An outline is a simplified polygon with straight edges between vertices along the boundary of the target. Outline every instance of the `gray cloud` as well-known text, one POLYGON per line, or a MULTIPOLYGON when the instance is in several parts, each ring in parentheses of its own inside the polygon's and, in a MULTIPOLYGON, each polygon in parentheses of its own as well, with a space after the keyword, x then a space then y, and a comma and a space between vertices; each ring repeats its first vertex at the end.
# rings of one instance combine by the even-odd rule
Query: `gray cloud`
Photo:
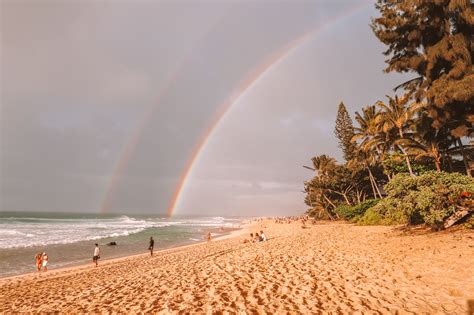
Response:
MULTIPOLYGON (((139 126, 143 126, 124 169, 116 179, 109 211, 130 212, 164 212, 190 154, 208 125, 214 112, 248 74, 273 53, 295 38, 356 6, 357 1, 281 2, 94 2, 78 1, 64 2, 2 1, 1 23, 2 34, 1 133, 1 169, 0 210, 77 211, 97 212, 110 186, 113 174, 126 146, 139 126)), ((371 9, 366 10, 328 27, 296 50, 260 80, 227 116, 197 165, 180 208, 181 213, 242 213, 297 212, 303 209, 297 186, 309 175, 299 167, 315 154, 326 152, 339 156, 334 138, 330 138, 337 104, 343 99, 352 110, 382 97, 398 80, 382 75, 383 61, 382 48, 367 28, 371 9)))

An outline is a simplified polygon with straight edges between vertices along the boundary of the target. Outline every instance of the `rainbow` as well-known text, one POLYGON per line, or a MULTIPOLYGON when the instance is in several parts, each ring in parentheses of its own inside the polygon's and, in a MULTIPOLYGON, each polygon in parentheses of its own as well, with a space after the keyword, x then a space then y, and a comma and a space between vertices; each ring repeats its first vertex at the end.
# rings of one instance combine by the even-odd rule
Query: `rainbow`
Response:
POLYGON ((267 73, 281 62, 297 48, 320 31, 327 27, 340 21, 345 18, 354 14, 368 5, 364 3, 322 25, 315 29, 309 31, 292 41, 281 49, 274 53, 264 62, 260 66, 250 73, 248 77, 240 83, 238 88, 230 95, 218 109, 211 120, 208 126, 197 143, 191 154, 183 170, 174 193, 167 209, 168 216, 171 217, 176 209, 194 168, 201 154, 205 148, 223 119, 233 106, 267 73))
POLYGON ((100 212, 105 213, 109 210, 112 202, 112 197, 119 183, 123 173, 127 166, 139 142, 141 135, 148 124, 156 108, 162 98, 170 88, 176 81, 181 69, 184 66, 186 59, 183 59, 174 71, 170 74, 162 88, 158 91, 157 100, 154 106, 150 106, 145 112, 141 121, 127 141, 125 146, 115 167, 104 197, 100 206, 100 212))
MULTIPOLYGON (((180 201, 189 178, 201 154, 217 128, 232 106, 239 101, 251 87, 255 85, 262 77, 300 46, 318 32, 327 27, 351 15, 370 4, 372 2, 367 2, 361 4, 325 23, 303 34, 272 54, 246 77, 230 95, 224 101, 218 108, 209 122, 207 127, 202 134, 194 148, 182 172, 167 209, 168 216, 172 216, 180 201)), ((149 123, 157 106, 162 98, 169 89, 176 81, 181 69, 186 62, 182 60, 178 67, 173 71, 163 87, 159 90, 156 104, 148 108, 139 124, 127 141, 115 167, 100 206, 100 212, 105 213, 110 209, 113 195, 116 190, 122 176, 138 144, 144 130, 149 123)))

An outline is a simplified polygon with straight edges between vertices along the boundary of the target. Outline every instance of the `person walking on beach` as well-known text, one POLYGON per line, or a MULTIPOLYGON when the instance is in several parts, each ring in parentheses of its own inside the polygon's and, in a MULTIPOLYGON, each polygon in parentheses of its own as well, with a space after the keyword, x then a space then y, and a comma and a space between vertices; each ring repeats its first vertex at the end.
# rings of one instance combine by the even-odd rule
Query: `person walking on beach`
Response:
POLYGON ((150 237, 149 245, 150 255, 151 256, 153 256, 154 240, 153 237, 150 237))
POLYGON ((210 230, 207 234, 207 240, 208 242, 211 241, 211 234, 210 230))
POLYGON ((99 246, 96 242, 95 246, 93 258, 93 263, 95 263, 96 268, 98 265, 98 261, 100 258, 100 251, 99 246))
POLYGON ((41 271, 42 263, 42 253, 37 253, 36 257, 35 255, 36 264, 36 268, 37 272, 40 272, 41 271))
POLYGON ((46 252, 43 252, 42 257, 41 255, 41 259, 43 270, 43 272, 47 272, 48 256, 46 252))

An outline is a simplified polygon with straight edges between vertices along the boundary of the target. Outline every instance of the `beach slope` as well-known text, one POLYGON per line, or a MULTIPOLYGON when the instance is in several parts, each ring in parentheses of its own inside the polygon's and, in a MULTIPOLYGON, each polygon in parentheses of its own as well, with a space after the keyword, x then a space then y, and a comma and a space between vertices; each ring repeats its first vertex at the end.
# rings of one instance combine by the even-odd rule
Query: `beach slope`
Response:
POLYGON ((304 230, 300 223, 282 224, 260 221, 247 227, 245 232, 264 230, 269 240, 263 243, 243 244, 244 235, 199 245, 158 252, 152 257, 141 255, 104 263, 95 269, 92 265, 36 276, 29 275, 0 280, 0 312, 98 312, 102 311, 145 312, 196 312, 235 311, 280 313, 341 312, 369 312, 378 311, 385 313, 400 311, 419 313, 446 313, 461 314, 467 312, 469 299, 474 299, 474 284, 472 270, 474 263, 474 232, 458 231, 454 233, 406 233, 391 227, 363 227, 337 223, 312 225, 304 230))

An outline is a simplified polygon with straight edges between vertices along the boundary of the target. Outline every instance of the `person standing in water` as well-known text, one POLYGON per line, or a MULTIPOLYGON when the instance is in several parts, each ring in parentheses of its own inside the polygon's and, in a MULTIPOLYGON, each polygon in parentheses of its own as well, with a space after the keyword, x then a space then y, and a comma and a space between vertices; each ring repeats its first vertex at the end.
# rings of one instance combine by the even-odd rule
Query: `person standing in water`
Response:
POLYGON ((48 256, 46 252, 43 252, 41 259, 42 262, 43 272, 47 272, 48 256))
POLYGON ((153 256, 154 242, 154 241, 153 237, 150 237, 149 245, 150 255, 151 256, 153 256))
POLYGON ((94 262, 97 268, 98 265, 98 261, 100 258, 100 251, 99 246, 96 242, 95 246, 93 258, 93 264, 94 262))
POLYGON ((38 253, 35 257, 36 263, 36 271, 39 272, 41 271, 42 263, 42 253, 38 253))

